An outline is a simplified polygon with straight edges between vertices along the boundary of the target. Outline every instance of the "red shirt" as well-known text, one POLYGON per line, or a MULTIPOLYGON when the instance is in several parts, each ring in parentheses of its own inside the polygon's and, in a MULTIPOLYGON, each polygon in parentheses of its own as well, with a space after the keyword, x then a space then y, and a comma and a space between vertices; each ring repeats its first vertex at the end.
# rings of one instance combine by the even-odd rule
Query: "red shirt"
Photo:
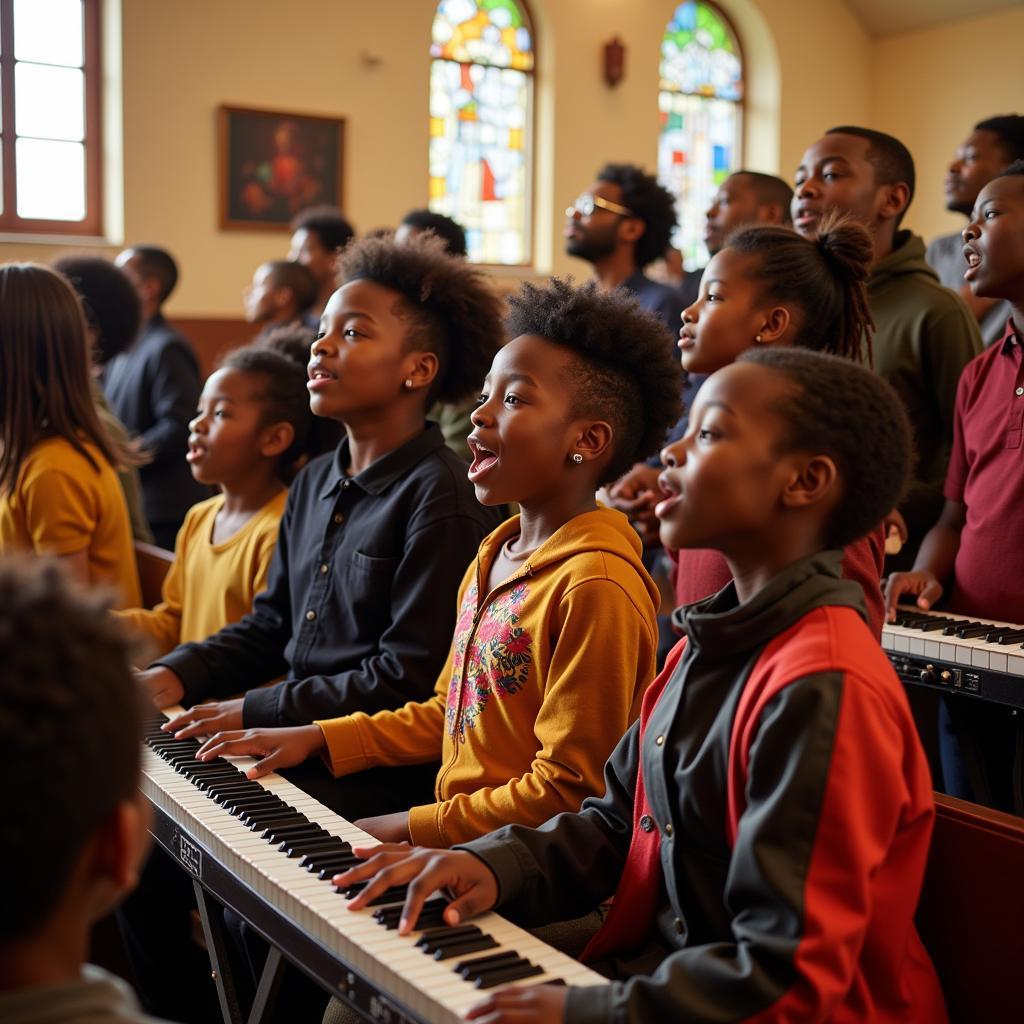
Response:
MULTIPOLYGON (((883 528, 880 524, 866 536, 843 549, 842 577, 861 584, 863 590, 869 626, 875 637, 880 639, 885 616, 885 607, 880 581, 884 571, 884 549, 885 537, 883 528)), ((706 549, 690 549, 668 552, 674 563, 673 585, 677 605, 689 604, 710 596, 729 583, 732 578, 724 556, 718 551, 706 549)))
POLYGON ((966 365, 958 385, 955 408, 954 441, 944 489, 945 498, 966 505, 966 522, 961 534, 955 564, 950 609, 964 614, 1024 624, 1024 546, 1019 531, 1024 522, 1024 448, 1021 441, 1024 418, 1024 343, 1011 317, 1002 339, 966 365))

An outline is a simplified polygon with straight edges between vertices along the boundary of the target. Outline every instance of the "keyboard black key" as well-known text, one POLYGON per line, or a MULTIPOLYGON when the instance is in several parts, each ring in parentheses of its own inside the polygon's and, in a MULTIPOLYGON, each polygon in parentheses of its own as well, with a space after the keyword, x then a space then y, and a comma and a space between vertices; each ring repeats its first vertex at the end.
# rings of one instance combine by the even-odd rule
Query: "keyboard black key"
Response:
POLYGON ((513 981, 544 974, 544 968, 533 964, 526 960, 521 960, 517 963, 478 974, 470 974, 466 980, 471 982, 476 988, 487 989, 513 981))
POLYGON ((467 938, 460 942, 433 946, 424 950, 425 954, 432 955, 433 959, 440 961, 483 950, 498 948, 498 943, 488 935, 482 935, 475 938, 467 938))

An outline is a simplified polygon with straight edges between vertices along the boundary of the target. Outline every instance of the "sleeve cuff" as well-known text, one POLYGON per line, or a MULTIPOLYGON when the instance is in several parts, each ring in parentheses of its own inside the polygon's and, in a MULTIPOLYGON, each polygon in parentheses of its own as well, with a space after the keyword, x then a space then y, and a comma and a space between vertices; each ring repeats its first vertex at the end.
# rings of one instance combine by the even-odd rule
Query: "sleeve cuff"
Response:
POLYGON ((207 674, 201 661, 182 648, 178 648, 169 654, 154 661, 150 667, 162 666, 167 668, 176 674, 181 681, 184 689, 182 704, 187 707, 201 702, 207 698, 207 674))
POLYGON ((282 725, 278 708, 281 684, 268 687, 259 687, 249 691, 244 695, 243 712, 243 728, 278 727, 282 725))
POLYGON ((615 1012, 615 1005, 621 985, 613 983, 606 985, 572 986, 568 988, 564 1012, 564 1024, 594 1024, 614 1021, 616 1017, 615 1012))
POLYGON ((326 748, 322 756, 332 774, 336 777, 347 775, 371 767, 370 763, 363 750, 357 723, 352 715, 346 715, 341 717, 313 722, 321 729, 324 736, 326 748))
POLYGON ((421 846, 436 849, 446 848, 450 845, 443 834, 439 822, 439 804, 429 804, 411 808, 408 817, 408 824, 410 837, 414 846, 421 846))

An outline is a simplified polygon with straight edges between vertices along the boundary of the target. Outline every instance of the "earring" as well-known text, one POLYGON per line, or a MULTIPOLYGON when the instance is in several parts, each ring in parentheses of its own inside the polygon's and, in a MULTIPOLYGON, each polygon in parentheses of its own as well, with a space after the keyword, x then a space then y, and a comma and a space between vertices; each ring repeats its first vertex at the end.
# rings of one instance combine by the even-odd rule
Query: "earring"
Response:
POLYGON ((762 338, 761 334, 757 334, 755 337, 755 342, 759 344, 762 343, 762 338))
POLYGON ((411 378, 407 378, 404 382, 404 387, 407 389, 412 389, 413 385, 413 382, 411 378))
POLYGON ((580 465, 583 461, 583 456, 578 452, 572 453, 572 460, 576 465, 580 465))

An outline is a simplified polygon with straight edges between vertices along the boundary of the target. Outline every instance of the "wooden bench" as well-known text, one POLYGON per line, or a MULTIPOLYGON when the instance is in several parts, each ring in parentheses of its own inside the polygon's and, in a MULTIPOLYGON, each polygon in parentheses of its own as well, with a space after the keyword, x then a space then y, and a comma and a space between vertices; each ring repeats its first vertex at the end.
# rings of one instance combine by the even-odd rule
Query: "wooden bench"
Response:
POLYGON ((142 596, 143 607, 152 608, 161 601, 163 582, 174 560, 174 553, 156 546, 137 541, 134 546, 142 596))
POLYGON ((1024 819, 936 793, 937 814, 927 871, 917 915, 918 929, 936 967, 945 995, 952 1024, 1017 1024, 1024 1019, 1024 819))

